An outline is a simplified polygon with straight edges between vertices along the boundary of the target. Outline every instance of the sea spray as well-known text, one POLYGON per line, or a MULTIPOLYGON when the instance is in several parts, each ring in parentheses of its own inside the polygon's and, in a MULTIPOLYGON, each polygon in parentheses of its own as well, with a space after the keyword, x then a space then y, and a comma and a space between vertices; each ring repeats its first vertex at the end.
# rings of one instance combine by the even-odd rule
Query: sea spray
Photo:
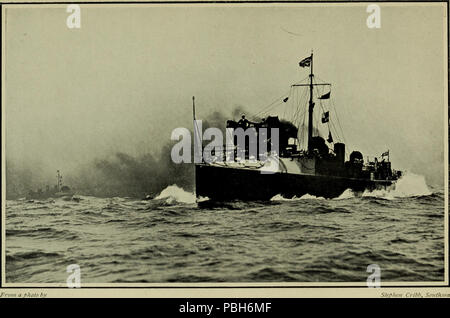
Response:
POLYGON ((270 201, 289 201, 308 200, 325 200, 325 198, 321 197, 317 197, 313 195, 307 194, 304 195, 300 197, 297 197, 295 196, 291 198, 286 198, 281 195, 282 194, 277 194, 270 199, 270 201))
POLYGON ((394 191, 396 196, 400 197, 423 196, 427 196, 432 194, 432 192, 427 185, 424 176, 411 173, 406 173, 403 177, 399 179, 397 183, 394 191))
POLYGON ((397 198, 401 198, 419 196, 427 196, 432 194, 432 193, 426 183, 424 176, 415 174, 410 172, 406 172, 396 183, 393 188, 375 190, 371 191, 366 190, 362 195, 364 197, 375 197, 390 200, 397 198))
POLYGON ((343 200, 353 198, 355 197, 355 193, 350 189, 346 189, 340 196, 334 199, 335 200, 343 200))
POLYGON ((174 184, 167 187, 157 196, 153 199, 156 200, 164 200, 165 198, 166 203, 171 204, 175 202, 182 203, 191 204, 195 204, 196 202, 196 197, 194 193, 188 192, 174 184))
POLYGON ((278 194, 274 196, 269 200, 272 201, 289 201, 293 199, 288 199, 284 198, 281 194, 278 194))
POLYGON ((175 184, 167 187, 157 196, 153 200, 164 200, 168 204, 178 203, 193 204, 197 202, 204 202, 210 199, 206 197, 202 197, 196 198, 195 194, 191 192, 186 191, 182 188, 180 188, 175 184))
MULTIPOLYGON (((420 196, 427 196, 432 194, 432 192, 427 185, 424 176, 408 172, 407 172, 391 187, 384 189, 366 190, 362 193, 356 194, 350 189, 346 189, 342 194, 332 200, 341 200, 355 198, 356 196, 382 198, 388 200, 393 200, 397 198, 402 198, 420 196)), ((307 194, 300 197, 295 196, 290 199, 283 197, 280 193, 271 198, 271 201, 293 201, 309 199, 310 200, 325 199, 322 197, 317 197, 313 195, 307 194)))

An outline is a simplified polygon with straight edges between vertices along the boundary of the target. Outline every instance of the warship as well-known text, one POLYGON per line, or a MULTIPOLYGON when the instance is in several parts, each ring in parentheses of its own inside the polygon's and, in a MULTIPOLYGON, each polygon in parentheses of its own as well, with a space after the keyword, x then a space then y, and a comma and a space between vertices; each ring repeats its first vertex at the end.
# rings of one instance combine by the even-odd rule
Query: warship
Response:
MULTIPOLYGON (((216 154, 217 159, 210 162, 203 161, 195 163, 195 188, 197 197, 218 201, 241 200, 268 200, 280 194, 283 198, 298 198, 308 194, 316 197, 333 198, 338 197, 349 189, 357 195, 367 190, 386 189, 395 187, 395 183, 401 176, 403 172, 392 169, 388 150, 384 152, 379 157, 367 158, 366 162, 362 153, 354 150, 347 156, 345 143, 340 140, 344 133, 339 123, 340 131, 331 119, 330 110, 331 84, 318 82, 313 72, 313 52, 309 57, 300 60, 299 67, 310 70, 309 74, 302 82, 291 85, 288 95, 279 98, 275 105, 294 104, 293 121, 288 121, 272 115, 262 118, 255 115, 256 121, 249 121, 243 115, 241 121, 227 120, 226 128, 252 128, 258 136, 262 127, 268 131, 272 128, 278 128, 278 147, 272 152, 270 133, 266 135, 267 151, 264 155, 258 147, 257 158, 249 157, 249 144, 245 142, 244 158, 237 158, 233 161, 223 160, 228 155, 224 144, 222 154, 216 154), (318 130, 320 124, 328 130, 327 138, 321 137, 318 130), (276 170, 267 174, 267 167, 276 160, 276 170), (315 116, 322 118, 314 120, 314 109, 319 107, 321 111, 315 116), (304 89, 304 94, 297 93, 297 89, 304 89)), ((240 145, 234 140, 232 150, 236 154, 240 145)), ((195 117, 195 100, 194 103, 194 129, 197 129, 195 117)))
POLYGON ((40 200, 52 198, 72 197, 75 193, 71 188, 63 184, 62 180, 62 176, 59 170, 57 170, 57 176, 56 174, 57 181, 53 188, 47 185, 45 190, 39 189, 35 191, 30 191, 26 197, 26 199, 30 200, 34 200, 38 199, 40 200))

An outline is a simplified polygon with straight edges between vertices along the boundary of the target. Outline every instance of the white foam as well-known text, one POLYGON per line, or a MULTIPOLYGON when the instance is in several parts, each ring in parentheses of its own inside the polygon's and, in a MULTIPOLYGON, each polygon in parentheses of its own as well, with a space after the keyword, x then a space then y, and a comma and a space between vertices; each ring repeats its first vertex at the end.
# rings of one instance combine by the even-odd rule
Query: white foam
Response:
MULTIPOLYGON (((405 172, 401 178, 391 188, 375 190, 371 191, 367 190, 363 192, 362 197, 374 197, 389 200, 395 200, 396 198, 400 198, 418 196, 424 196, 431 195, 432 192, 427 185, 424 176, 415 174, 410 172, 405 172)), ((271 201, 284 201, 309 200, 324 200, 324 197, 317 197, 313 195, 307 194, 304 195, 299 198, 294 196, 292 199, 288 199, 279 194, 278 194, 271 198, 271 201)), ((351 189, 347 189, 338 197, 333 200, 341 200, 355 198, 355 194, 351 189)))
POLYGON ((306 200, 304 199, 311 200, 325 200, 325 198, 323 197, 318 197, 313 195, 307 194, 304 195, 299 198, 299 200, 306 200))
POLYGON ((362 197, 369 197, 380 198, 388 200, 394 200, 395 198, 391 192, 393 190, 382 189, 378 189, 376 190, 371 190, 373 191, 367 190, 365 190, 362 195, 362 197))
POLYGON ((198 196, 200 197, 197 199, 197 202, 203 202, 211 200, 207 197, 198 196))
POLYGON ((289 201, 293 199, 288 199, 284 198, 281 194, 278 194, 274 196, 269 200, 272 201, 289 201))
POLYGON ((325 200, 325 198, 321 197, 317 197, 313 195, 308 194, 302 195, 304 196, 298 197, 295 196, 291 199, 283 197, 281 194, 277 194, 270 199, 270 201, 289 201, 308 200, 325 200))
POLYGON ((165 199, 167 204, 171 204, 175 202, 182 203, 192 204, 196 203, 196 197, 194 193, 188 192, 174 184, 167 187, 157 196, 153 199, 156 200, 161 200, 165 199))
POLYGON ((354 192, 350 189, 346 189, 339 197, 333 199, 336 200, 341 200, 348 199, 356 197, 355 196, 354 192))
POLYGON ((396 183, 393 188, 379 190, 369 191, 366 190, 363 194, 363 196, 368 197, 377 197, 386 199, 391 200, 396 198, 400 198, 418 196, 424 196, 431 195, 432 192, 427 185, 424 176, 415 174, 410 172, 405 172, 404 174, 396 183))

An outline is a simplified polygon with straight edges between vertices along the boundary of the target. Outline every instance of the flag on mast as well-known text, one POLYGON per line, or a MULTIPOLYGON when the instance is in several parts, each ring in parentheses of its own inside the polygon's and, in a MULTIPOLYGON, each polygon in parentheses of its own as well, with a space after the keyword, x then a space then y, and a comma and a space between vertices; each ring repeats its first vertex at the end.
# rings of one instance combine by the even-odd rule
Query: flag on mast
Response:
POLYGON ((333 139, 331 133, 331 131, 329 131, 328 139, 326 140, 330 143, 333 143, 333 139))
POLYGON ((383 153, 382 153, 381 157, 389 156, 389 150, 387 151, 383 153))
POLYGON ((321 99, 329 99, 330 97, 331 91, 325 94, 318 98, 321 99))
POLYGON ((299 62, 299 66, 302 67, 310 67, 312 58, 310 55, 309 57, 305 58, 301 61, 299 62))
POLYGON ((329 111, 325 112, 324 112, 322 116, 322 120, 321 118, 322 123, 326 123, 329 122, 329 111))

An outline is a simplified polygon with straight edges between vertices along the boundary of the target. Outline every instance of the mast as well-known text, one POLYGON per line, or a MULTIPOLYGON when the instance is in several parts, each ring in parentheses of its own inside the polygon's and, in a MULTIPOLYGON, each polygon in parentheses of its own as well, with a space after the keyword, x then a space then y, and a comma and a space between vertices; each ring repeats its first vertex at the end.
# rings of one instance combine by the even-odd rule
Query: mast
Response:
POLYGON ((194 126, 195 124, 195 119, 196 121, 195 112, 195 96, 192 97, 193 107, 193 114, 194 126))
POLYGON ((195 105, 195 96, 193 96, 192 99, 193 120, 194 136, 194 163, 198 162, 196 160, 198 156, 197 141, 198 143, 198 134, 199 134, 196 120, 195 105))
POLYGON ((310 90, 309 108, 308 127, 308 152, 312 152, 312 143, 313 123, 313 110, 314 106, 313 99, 313 76, 314 78, 313 69, 313 53, 311 53, 311 58, 310 56, 311 62, 311 66, 310 68, 311 72, 309 76, 310 78, 310 82, 309 86, 310 90))
MULTIPOLYGON (((196 123, 195 106, 195 96, 192 96, 192 101, 193 119, 194 137, 195 139, 196 133, 196 123)), ((196 178, 196 174, 195 159, 194 157, 194 161, 193 159, 194 165, 194 193, 196 193, 196 185, 197 183, 196 178)), ((195 140, 194 142, 194 153, 196 150, 195 149, 195 140)), ((195 158, 195 153, 194 154, 194 155, 195 158)))
POLYGON ((57 188, 58 192, 61 190, 62 176, 61 177, 60 172, 61 171, 57 170, 57 188))

